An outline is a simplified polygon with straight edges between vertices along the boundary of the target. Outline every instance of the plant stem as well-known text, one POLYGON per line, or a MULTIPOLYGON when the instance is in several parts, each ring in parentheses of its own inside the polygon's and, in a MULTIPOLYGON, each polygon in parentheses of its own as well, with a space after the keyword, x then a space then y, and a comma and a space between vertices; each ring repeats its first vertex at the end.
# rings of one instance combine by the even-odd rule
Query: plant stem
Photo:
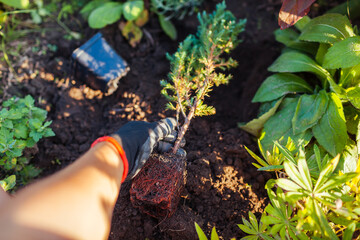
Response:
MULTIPOLYGON (((198 107, 199 102, 205 97, 205 93, 206 93, 205 89, 207 89, 209 84, 211 83, 212 77, 212 72, 215 70, 214 65, 214 52, 216 47, 213 43, 210 49, 210 53, 208 59, 206 63, 206 77, 202 86, 200 87, 199 92, 201 92, 201 94, 200 95, 196 95, 196 99, 194 103, 191 107, 189 112, 184 121, 184 124, 180 127, 177 139, 172 150, 172 153, 175 154, 180 147, 180 144, 184 136, 187 131, 189 126, 192 119, 195 115, 195 112, 198 107)), ((181 101, 179 101, 180 107, 181 105, 181 101)), ((179 99, 179 94, 178 97, 179 99)))
POLYGON ((182 140, 186 132, 187 131, 190 124, 192 118, 193 118, 195 111, 195 105, 197 105, 197 103, 195 103, 193 107, 191 109, 189 113, 185 119, 184 124, 180 127, 177 139, 172 150, 172 153, 175 154, 180 147, 181 140, 182 140))

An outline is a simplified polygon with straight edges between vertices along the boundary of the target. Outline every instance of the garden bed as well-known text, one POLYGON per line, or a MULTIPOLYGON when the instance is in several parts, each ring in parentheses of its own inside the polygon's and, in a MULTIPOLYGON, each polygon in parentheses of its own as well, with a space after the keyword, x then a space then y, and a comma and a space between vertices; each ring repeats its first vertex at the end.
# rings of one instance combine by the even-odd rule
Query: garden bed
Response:
MULTIPOLYGON (((248 121, 256 116, 258 105, 251 104, 251 100, 259 86, 268 74, 266 70, 280 52, 280 46, 276 44, 272 33, 276 28, 276 13, 280 7, 280 1, 228 0, 227 5, 236 17, 248 19, 246 30, 242 35, 243 41, 232 55, 240 64, 232 72, 233 78, 228 86, 222 86, 214 90, 210 103, 218 110, 215 116, 194 119, 186 138, 187 143, 185 148, 188 153, 187 182, 179 206, 179 210, 170 219, 158 220, 140 212, 132 207, 129 197, 129 184, 123 184, 114 212, 110 239, 196 239, 195 220, 207 234, 214 225, 224 239, 243 236, 242 232, 237 226, 250 210, 259 216, 268 202, 264 186, 271 174, 258 172, 252 164, 253 160, 246 151, 244 145, 256 152, 257 145, 249 135, 237 127, 237 123, 248 121)), ((57 136, 40 141, 38 145, 39 151, 32 161, 37 166, 43 169, 42 177, 53 173, 65 167, 89 149, 91 143, 99 136, 112 133, 127 122, 132 120, 155 121, 173 114, 164 110, 166 101, 160 94, 160 80, 166 77, 169 70, 169 63, 165 56, 166 52, 172 53, 177 50, 178 42, 171 41, 162 31, 155 17, 143 28, 149 33, 136 48, 131 48, 127 42, 121 35, 116 24, 107 27, 101 31, 107 40, 128 63, 131 69, 127 76, 121 79, 119 89, 112 96, 105 96, 99 91, 95 91, 80 82, 75 82, 70 75, 70 56, 73 50, 96 33, 84 23, 82 31, 85 36, 82 41, 69 41, 62 39, 62 31, 50 31, 45 34, 32 34, 18 43, 25 46, 14 64, 21 84, 13 84, 6 92, 10 94, 31 94, 41 106, 49 112, 48 118, 53 121, 51 126, 57 136), (57 51, 42 51, 48 44, 57 45, 57 51), (30 46, 39 46, 39 52, 30 46)), ((183 40, 187 35, 196 31, 197 18, 193 16, 177 23, 179 34, 179 41, 183 40)), ((203 8, 209 12, 213 10, 217 1, 206 1, 203 8)), ((3 79, 13 79, 13 76, 3 68, 3 79)), ((49 25, 44 28, 58 27, 49 25)))

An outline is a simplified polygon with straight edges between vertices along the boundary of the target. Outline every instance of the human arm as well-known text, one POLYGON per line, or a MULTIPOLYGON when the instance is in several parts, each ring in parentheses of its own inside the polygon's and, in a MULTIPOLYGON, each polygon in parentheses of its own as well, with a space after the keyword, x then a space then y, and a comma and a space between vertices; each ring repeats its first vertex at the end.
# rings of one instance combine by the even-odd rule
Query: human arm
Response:
MULTIPOLYGON (((0 239, 106 239, 110 229, 112 213, 121 185, 124 169, 124 164, 115 146, 108 142, 100 142, 72 164, 55 174, 37 182, 19 191, 13 199, 0 207, 0 239)), ((129 177, 133 176, 142 167, 149 155, 159 142, 169 136, 174 128, 176 122, 172 119, 155 123, 133 122, 127 124, 113 135, 125 151, 129 165, 129 177)))

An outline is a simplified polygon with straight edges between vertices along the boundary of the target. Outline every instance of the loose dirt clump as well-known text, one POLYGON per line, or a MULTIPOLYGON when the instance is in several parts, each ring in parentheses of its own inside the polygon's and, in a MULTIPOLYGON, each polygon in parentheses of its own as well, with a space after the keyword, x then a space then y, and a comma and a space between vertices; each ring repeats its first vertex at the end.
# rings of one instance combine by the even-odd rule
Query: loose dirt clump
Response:
POLYGON ((152 154, 139 173, 132 181, 130 192, 130 199, 134 207, 139 208, 141 212, 149 214, 151 216, 162 219, 166 217, 168 218, 172 216, 177 209, 180 198, 180 194, 184 188, 185 180, 185 159, 169 153, 162 154, 152 154))

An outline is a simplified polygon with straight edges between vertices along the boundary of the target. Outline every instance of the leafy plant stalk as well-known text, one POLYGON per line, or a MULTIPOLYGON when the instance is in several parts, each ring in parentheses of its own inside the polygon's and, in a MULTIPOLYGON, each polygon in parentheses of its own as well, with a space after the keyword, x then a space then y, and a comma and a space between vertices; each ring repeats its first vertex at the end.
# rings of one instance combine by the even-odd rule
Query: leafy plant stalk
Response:
MULTIPOLYGON (((215 63, 214 65, 215 60, 219 58, 219 56, 214 56, 215 45, 212 45, 211 48, 210 53, 208 57, 208 61, 205 67, 205 74, 206 76, 204 81, 202 85, 198 90, 200 93, 195 96, 194 100, 195 100, 193 104, 192 105, 190 101, 188 103, 190 110, 188 114, 186 115, 184 110, 184 108, 180 107, 180 110, 183 116, 187 115, 186 116, 184 120, 184 124, 180 127, 178 137, 174 145, 173 152, 175 154, 179 148, 182 140, 184 136, 187 131, 191 121, 195 114, 195 112, 198 107, 200 103, 205 97, 210 90, 210 87, 214 80, 212 74, 215 70, 216 68, 215 63)), ((179 107, 182 104, 178 101, 179 107)))
POLYGON ((171 65, 171 71, 169 75, 169 81, 163 80, 160 82, 163 87, 162 94, 170 101, 167 105, 167 109, 176 110, 177 119, 179 123, 180 113, 183 118, 183 124, 178 126, 179 130, 178 137, 173 148, 173 153, 176 153, 184 136, 188 129, 193 117, 198 116, 202 116, 215 114, 215 108, 204 104, 204 100, 212 90, 213 86, 217 86, 228 83, 232 76, 216 72, 218 69, 223 70, 236 66, 237 62, 231 58, 225 59, 222 54, 228 53, 237 46, 240 42, 238 35, 243 31, 246 20, 239 20, 238 22, 231 12, 226 10, 225 2, 217 5, 216 10, 211 14, 204 13, 197 15, 200 23, 196 36, 190 35, 181 43, 177 52, 173 56, 168 55, 171 65))
POLYGON ((42 171, 29 164, 29 156, 23 156, 24 149, 34 147, 41 138, 46 137, 55 136, 54 132, 49 127, 52 121, 46 121, 47 111, 34 106, 35 100, 29 95, 22 99, 16 98, 14 97, 2 103, 2 107, 0 111, 0 185, 5 191, 10 190, 15 187, 16 182, 20 184, 25 184, 31 179, 37 176, 42 171))

